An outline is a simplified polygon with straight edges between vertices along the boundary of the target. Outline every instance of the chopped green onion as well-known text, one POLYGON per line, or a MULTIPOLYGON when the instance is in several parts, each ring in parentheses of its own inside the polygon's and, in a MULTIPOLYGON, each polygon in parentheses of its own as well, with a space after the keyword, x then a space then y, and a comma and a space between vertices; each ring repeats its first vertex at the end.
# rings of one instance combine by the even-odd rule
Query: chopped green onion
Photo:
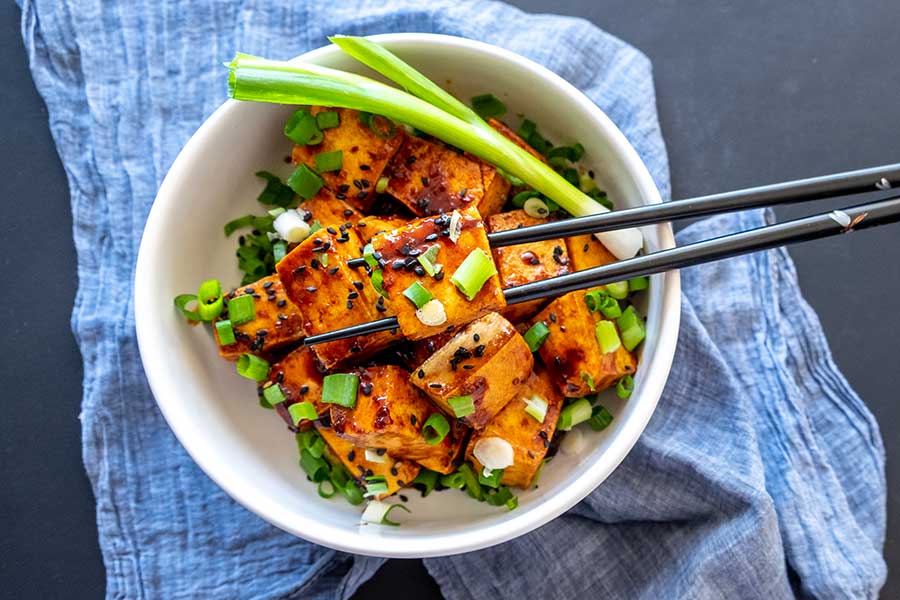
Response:
POLYGON ((324 136, 317 123, 317 119, 307 109, 299 109, 289 118, 284 127, 284 135, 299 145, 315 145, 321 143, 324 138, 324 136))
POLYGON ((321 437, 317 431, 311 429, 298 433, 296 436, 296 441, 298 446, 298 450, 309 450, 317 439, 321 437))
POLYGON ((442 413, 432 413, 425 422, 422 428, 422 434, 427 444, 432 445, 436 445, 442 442, 450 431, 450 425, 442 413))
POLYGON ((274 406, 286 400, 286 398, 279 384, 276 383, 263 389, 263 394, 270 406, 274 406))
POLYGON ((581 398, 564 407, 560 412, 557 424, 558 429, 565 431, 569 431, 575 426, 591 418, 592 412, 592 407, 590 401, 586 398, 581 398))
POLYGON ((311 454, 317 458, 322 458, 327 447, 323 438, 318 433, 317 432, 315 436, 310 436, 306 449, 311 454))
POLYGON ((580 377, 583 382, 588 385, 589 390, 593 392, 596 390, 593 376, 586 372, 582 372, 580 377))
POLYGON ((317 490, 319 496, 325 499, 329 499, 334 496, 337 492, 337 486, 330 480, 327 479, 320 482, 319 483, 317 490))
POLYGON ((375 269, 379 267, 377 259, 374 256, 374 249, 373 244, 369 243, 364 246, 363 251, 363 257, 366 262, 371 268, 375 269))
POLYGON ((613 421, 613 416, 606 408, 601 405, 593 407, 590 418, 588 421, 588 425, 595 431, 601 431, 607 427, 613 421))
POLYGON ((383 275, 382 270, 378 269, 374 270, 371 276, 371 282, 373 287, 376 291, 378 293, 385 298, 389 298, 388 294, 384 291, 383 286, 383 275))
POLYGON ((608 284, 605 287, 607 294, 612 297, 619 300, 625 299, 628 294, 628 281, 623 281, 621 282, 616 282, 608 284))
POLYGON ((524 412, 540 423, 544 422, 548 408, 547 400, 536 395, 528 399, 525 400, 526 405, 524 412))
POLYGON ((626 399, 631 396, 634 388, 634 381, 632 375, 626 375, 619 379, 616 385, 616 393, 619 398, 626 399))
POLYGON ((322 178, 305 164, 300 164, 295 170, 288 179, 287 183, 294 191, 304 199, 308 200, 314 197, 324 185, 322 178))
POLYGON ((489 476, 485 476, 484 472, 478 474, 478 482, 482 485, 497 489, 500 485, 500 481, 503 475, 504 469, 492 469, 489 476))
POLYGON ((456 489, 462 489, 465 485, 465 480, 464 475, 457 471, 447 475, 441 476, 440 480, 440 484, 445 487, 456 489))
POLYGON ((288 406, 288 411, 291 417, 292 423, 296 426, 303 420, 308 420, 312 421, 318 418, 314 405, 308 401, 302 401, 288 406))
POLYGON ((612 321, 602 320, 596 324, 595 332, 597 341, 599 345, 602 354, 606 354, 618 350, 621 345, 621 340, 617 331, 615 325, 612 321))
POLYGON ((439 246, 435 245, 428 248, 428 250, 418 256, 417 260, 428 275, 433 277, 442 270, 442 265, 435 263, 440 250, 439 246))
POLYGON ((536 123, 526 118, 522 122, 519 128, 516 132, 517 135, 525 140, 531 137, 532 134, 536 132, 536 123))
POLYGON ((504 103, 499 100, 491 93, 476 96, 471 99, 473 110, 482 118, 486 120, 492 117, 499 117, 503 115, 507 112, 507 108, 504 103))
POLYGON ((392 121, 384 116, 373 114, 365 111, 361 111, 358 117, 360 122, 367 126, 378 138, 385 139, 393 138, 396 133, 396 127, 392 121), (381 123, 386 123, 387 127, 379 127, 379 118, 381 123))
POLYGON ((322 402, 336 404, 349 408, 354 408, 356 404, 359 381, 359 375, 349 373, 328 375, 324 377, 322 389, 322 402))
POLYGON ((238 374, 246 378, 256 381, 263 381, 267 378, 269 370, 269 363, 265 360, 252 354, 244 353, 237 359, 236 368, 238 374))
POLYGON ((408 299, 415 305, 417 309, 421 309, 427 303, 435 297, 418 281, 414 281, 409 287, 402 292, 404 296, 408 299))
MULTIPOLYGON (((267 181, 266 186, 257 198, 257 201, 265 205, 274 205, 280 207, 286 207, 294 201, 294 192, 288 186, 283 183, 279 177, 267 171, 259 171, 254 174, 267 181)), ((226 236, 229 235, 227 224, 226 226, 226 236)))
POLYGON ((287 247, 285 242, 276 242, 273 246, 273 258, 276 263, 283 259, 287 252, 287 247))
POLYGON ((372 500, 363 513, 361 518, 363 522, 391 526, 400 526, 400 522, 391 521, 388 517, 393 510, 400 508, 407 512, 411 512, 407 507, 401 504, 391 504, 372 500))
POLYGON ((531 351, 532 352, 536 352, 545 341, 550 334, 550 330, 544 322, 538 321, 529 328, 523 336, 531 351))
POLYGON ((215 325, 218 336, 219 342, 221 346, 227 346, 235 343, 236 340, 231 320, 224 320, 216 321, 215 325))
POLYGON ((350 474, 344 466, 339 462, 337 462, 337 458, 330 454, 329 454, 327 458, 332 464, 330 479, 337 488, 342 488, 348 484, 351 480, 350 474))
POLYGON ((579 179, 579 189, 583 192, 587 193, 597 187, 593 179, 588 173, 581 173, 579 179))
POLYGON ((384 476, 366 477, 366 488, 365 497, 373 497, 382 494, 388 493, 389 487, 384 476))
POLYGON ((197 311, 201 319, 208 322, 213 320, 223 311, 224 303, 221 291, 221 286, 219 280, 212 279, 203 282, 199 287, 197 298, 197 311))
POLYGON ((580 143, 576 143, 572 146, 561 146, 551 149, 548 153, 548 158, 553 159, 551 158, 561 157, 573 163, 580 161, 584 154, 584 148, 580 143))
POLYGON ((617 323, 621 331, 622 343, 627 350, 631 351, 645 339, 646 335, 646 330, 644 322, 633 306, 629 306, 617 320, 617 323))
POLYGON ((324 228, 323 227, 323 226, 317 219, 310 224, 310 227, 308 235, 311 235, 316 232, 324 228))
POLYGON ((499 489, 493 490, 487 490, 487 492, 484 499, 487 504, 494 506, 505 506, 510 511, 515 509, 518 505, 517 497, 510 492, 509 488, 505 486, 501 486, 499 489))
POLYGON ((606 318, 613 319, 621 316, 622 312, 619 302, 614 298, 610 296, 602 296, 602 297, 597 308, 606 318))
POLYGON ((471 301, 476 297, 488 279, 498 272, 490 256, 482 248, 474 248, 455 271, 451 278, 451 282, 471 301))
POLYGON ((327 479, 331 473, 327 462, 320 457, 317 457, 307 450, 301 450, 300 455, 300 466, 305 471, 312 481, 318 483, 327 479))
MULTIPOLYGON (((246 215, 233 220, 225 224, 224 231, 226 237, 230 236, 235 230, 250 226, 253 224, 254 216, 252 215, 246 215)), ((293 191, 291 191, 291 192, 293 196, 293 191)))
POLYGON ((588 308, 591 312, 599 311, 604 302, 604 298, 608 296, 605 289, 595 289, 585 293, 584 299, 588 308))
POLYGON ((315 114, 317 126, 322 130, 338 127, 340 124, 340 119, 338 111, 322 111, 315 114))
POLYGON ((422 467, 416 477, 409 484, 421 490, 423 497, 427 497, 436 486, 441 475, 438 472, 422 467))
POLYGON ((547 217, 550 212, 545 202, 539 198, 530 198, 524 202, 523 208, 525 213, 532 218, 542 219, 547 217))
POLYGON ((476 474, 468 463, 462 463, 457 470, 463 477, 465 488, 469 496, 480 501, 483 500, 483 493, 476 474))
POLYGON ((279 207, 277 207, 277 208, 266 211, 269 215, 277 219, 277 217, 285 212, 285 208, 279 207))
POLYGON ((649 278, 645 276, 633 278, 628 281, 629 292, 635 292, 647 289, 649 286, 649 278))
POLYGON ((200 321, 202 320, 198 312, 187 309, 187 305, 198 300, 196 295, 192 294, 179 294, 174 299, 174 304, 189 321, 200 321))
POLYGON ((245 294, 231 299, 228 304, 229 317, 233 325, 240 325, 256 319, 254 299, 251 294, 245 294))
POLYGON ((541 194, 539 192, 532 190, 526 190, 517 193, 513 196, 510 202, 514 207, 519 208, 524 208, 525 203, 530 199, 536 198, 540 198, 541 194))
POLYGON ((350 480, 346 485, 340 488, 342 494, 350 504, 355 506, 361 504, 364 499, 362 491, 356 485, 355 481, 350 480))
POLYGON ((375 191, 380 194, 385 192, 388 186, 389 182, 389 178, 385 176, 381 176, 377 181, 375 187, 375 191))
POLYGON ((343 153, 340 149, 335 151, 319 153, 315 155, 315 159, 316 169, 319 173, 333 171, 340 171, 342 167, 342 159, 343 153))
POLYGON ((457 418, 462 418, 475 412, 474 401, 472 395, 464 395, 462 396, 456 396, 448 398, 447 402, 457 418))

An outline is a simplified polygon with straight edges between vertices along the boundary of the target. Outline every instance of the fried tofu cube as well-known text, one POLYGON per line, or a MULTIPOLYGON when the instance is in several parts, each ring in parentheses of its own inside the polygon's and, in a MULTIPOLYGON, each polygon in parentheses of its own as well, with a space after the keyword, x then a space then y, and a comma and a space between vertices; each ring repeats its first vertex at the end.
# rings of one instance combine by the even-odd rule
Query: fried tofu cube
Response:
MULTIPOLYGON (((492 250, 504 289, 569 273, 570 263, 564 240, 556 239, 496 248, 492 250)), ((546 223, 546 219, 532 218, 523 209, 491 215, 486 221, 491 232, 502 231, 546 223)), ((531 318, 547 303, 543 299, 525 303, 510 305, 503 311, 502 315, 515 323, 531 318)))
MULTIPOLYGON (((227 360, 235 361, 241 354, 250 353, 268 356, 303 340, 302 316, 296 305, 289 301, 284 288, 277 275, 270 275, 253 283, 231 291, 226 297, 226 301, 239 296, 250 295, 254 298, 255 318, 248 322, 233 326, 235 343, 222 347, 217 329, 213 328, 219 348, 220 355, 227 360)), ((217 320, 229 319, 226 309, 217 320)))
POLYGON ((307 429, 311 423, 307 420, 301 421, 299 425, 295 426, 289 412, 289 407, 294 404, 306 401, 311 403, 320 417, 329 412, 330 405, 321 402, 321 395, 323 376, 319 369, 315 356, 309 347, 301 346, 271 366, 265 387, 278 384, 286 400, 275 405, 275 410, 292 430, 307 429))
POLYGON ((387 455, 387 461, 382 463, 367 461, 365 457, 365 449, 357 446, 335 434, 331 428, 317 421, 315 425, 317 431, 324 439, 328 447, 330 461, 340 461, 360 484, 364 486, 366 477, 383 476, 388 487, 388 492, 374 496, 378 499, 383 499, 395 493, 400 489, 407 486, 418 474, 420 467, 416 462, 399 460, 387 455))
POLYGON ((542 321, 549 329, 550 333, 537 352, 548 367, 560 391, 567 397, 581 397, 613 385, 622 376, 634 373, 636 366, 636 356, 622 346, 616 351, 605 354, 601 353, 595 330, 598 322, 605 319, 600 312, 590 312, 585 301, 585 291, 578 291, 561 296, 552 302, 534 318, 534 322, 542 321))
POLYGON ((362 240, 366 243, 370 243, 375 236, 404 226, 408 221, 408 219, 396 216, 378 216, 373 215, 362 218, 356 225, 356 230, 362 240))
POLYGON ((613 254, 607 250, 605 246, 591 234, 575 236, 566 239, 566 244, 570 261, 570 265, 573 271, 579 271, 616 262, 617 260, 613 254))
POLYGON ((514 450, 514 463, 504 470, 500 482, 505 485, 526 488, 530 486, 552 441, 559 415, 564 399, 554 386, 546 369, 538 366, 527 380, 518 386, 516 396, 481 430, 474 432, 467 446, 467 459, 473 462, 479 473, 484 468, 474 456, 473 452, 478 440, 490 437, 498 437, 508 442, 514 450), (542 423, 524 411, 527 406, 526 401, 536 397, 540 398, 547 403, 546 414, 542 423))
POLYGON ((455 244, 446 234, 452 219, 449 214, 416 219, 403 227, 377 236, 371 242, 382 267, 383 287, 397 316, 401 329, 406 337, 414 340, 433 336, 455 326, 465 324, 486 313, 500 310, 506 306, 499 278, 496 274, 490 276, 475 296, 470 301, 452 281, 453 275, 470 253, 480 251, 490 257, 490 250, 484 226, 477 211, 470 209, 460 212, 461 233, 455 244), (426 325, 417 315, 417 307, 402 293, 417 281, 442 304, 447 320, 437 325, 426 325), (433 247, 439 248, 435 262, 443 265, 436 277, 428 276, 419 264, 417 257, 433 247))
POLYGON ((421 465, 444 474, 451 472, 454 468, 454 461, 460 453, 465 436, 462 428, 454 427, 440 443, 435 445, 428 444, 422 434, 422 427, 430 415, 440 411, 411 384, 409 372, 397 366, 384 365, 358 369, 360 382, 356 405, 353 409, 333 404, 331 408, 331 426, 335 433, 358 446, 384 449, 393 456, 417 462, 421 465))
POLYGON ((477 430, 485 427, 515 395, 518 386, 529 377, 533 366, 533 356, 526 342, 513 325, 497 313, 490 313, 469 324, 429 358, 420 365, 411 378, 412 383, 424 391, 447 415, 456 416, 449 399, 462 396, 472 396, 475 411, 460 418, 463 423, 477 430))
POLYGON ((307 222, 312 223, 317 222, 323 227, 330 227, 337 228, 343 224, 345 228, 349 226, 355 226, 362 217, 361 213, 345 202, 336 198, 330 191, 323 189, 314 197, 301 203, 297 208, 307 222))
POLYGON ((327 187, 333 193, 345 196, 347 201, 355 207, 365 211, 371 206, 375 193, 375 186, 383 171, 406 137, 403 128, 395 126, 380 117, 375 117, 371 127, 361 120, 359 111, 340 108, 311 107, 310 112, 315 115, 327 111, 337 111, 340 123, 337 127, 325 129, 323 141, 315 145, 296 145, 293 150, 292 158, 295 166, 303 163, 315 170, 315 156, 320 153, 340 150, 342 154, 342 166, 340 171, 320 173, 327 187), (378 135, 373 129, 378 129, 378 135))
MULTIPOLYGON (((346 261, 360 256, 361 241, 353 229, 345 229, 336 236, 324 228, 312 234, 284 257, 275 267, 288 296, 294 304, 303 307, 302 327, 307 337, 350 326, 369 322, 390 314, 385 306, 379 312, 378 295, 367 280, 366 271, 349 268, 346 261)), ((320 344, 313 347, 313 352, 326 369, 331 369, 346 361, 363 359, 386 347, 397 337, 387 331, 320 344)))
POLYGON ((482 161, 481 164, 482 182, 482 186, 484 190, 484 196, 478 205, 479 213, 486 217, 492 215, 501 211, 506 202, 511 186, 510 182, 498 172, 496 168, 489 164, 482 161))

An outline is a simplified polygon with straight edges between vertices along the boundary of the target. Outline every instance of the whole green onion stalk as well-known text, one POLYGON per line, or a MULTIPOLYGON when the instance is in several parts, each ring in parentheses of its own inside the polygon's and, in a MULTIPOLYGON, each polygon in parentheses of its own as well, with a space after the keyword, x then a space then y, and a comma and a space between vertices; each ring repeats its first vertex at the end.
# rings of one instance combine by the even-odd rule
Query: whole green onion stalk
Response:
MULTIPOLYGON (((409 93, 362 76, 299 61, 276 61, 238 53, 230 64, 229 89, 231 97, 238 100, 348 108, 378 114, 420 130, 473 155, 520 179, 551 199, 572 215, 579 216, 607 212, 606 208, 587 196, 544 163, 493 129, 471 109, 380 45, 364 38, 352 37, 335 37, 331 40, 352 56, 407 89, 409 93)), ((595 234, 614 255, 621 259, 633 256, 642 248, 643 239, 637 228, 595 234)))

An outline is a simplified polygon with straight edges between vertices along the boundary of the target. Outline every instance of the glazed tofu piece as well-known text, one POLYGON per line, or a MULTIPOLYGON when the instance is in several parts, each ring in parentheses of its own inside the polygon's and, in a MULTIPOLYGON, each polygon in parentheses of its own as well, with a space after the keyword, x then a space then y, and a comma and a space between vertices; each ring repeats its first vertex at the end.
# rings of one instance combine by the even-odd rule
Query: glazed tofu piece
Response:
MULTIPOLYGON (((565 241, 556 239, 496 248, 491 251, 504 289, 535 281, 543 280, 570 272, 570 262, 565 241)), ((528 216, 523 209, 491 215, 487 220, 488 228, 493 232, 502 231, 546 223, 546 219, 539 219, 528 216)), ((547 303, 543 299, 526 303, 510 305, 503 311, 503 316, 515 323, 531 318, 547 303)))
POLYGON ((498 437, 508 442, 514 450, 514 464, 506 468, 500 481, 503 485, 529 488, 553 439, 559 414, 563 404, 563 397, 556 389, 544 368, 536 368, 529 378, 518 386, 516 395, 506 405, 482 430, 474 432, 468 444, 466 454, 468 460, 472 461, 479 473, 483 470, 483 466, 473 455, 475 445, 481 438, 498 437), (537 397, 547 403, 546 414, 542 423, 526 412, 527 401, 537 397))
POLYGON ((362 216, 360 212, 356 210, 348 203, 338 199, 330 191, 323 189, 315 196, 309 200, 303 202, 296 208, 303 216, 304 220, 311 224, 317 222, 323 227, 339 228, 342 224, 345 228, 357 225, 362 216))
POLYGON ((454 336, 451 340, 420 365, 411 378, 412 383, 426 393, 446 413, 452 417, 456 415, 450 400, 458 397, 471 396, 475 411, 460 418, 463 423, 477 430, 484 428, 516 394, 518 386, 530 376, 533 365, 533 357, 528 345, 512 324, 497 313, 489 313, 471 323, 454 336))
POLYGON ((508 180, 501 175, 496 168, 491 165, 481 161, 482 186, 484 190, 484 195, 478 205, 479 213, 486 217, 492 215, 501 211, 506 202, 511 186, 508 180))
MULTIPOLYGON (((233 290, 224 297, 227 301, 239 296, 250 295, 254 298, 255 319, 233 327, 235 338, 235 343, 222 347, 217 329, 213 328, 221 357, 233 361, 246 352, 270 357, 273 352, 281 351, 303 339, 302 316, 296 305, 290 302, 283 286, 277 275, 270 275, 254 283, 233 290)), ((217 320, 229 319, 227 307, 217 320)))
POLYGON ((292 157, 294 165, 305 164, 315 170, 315 156, 320 153, 340 150, 342 154, 342 165, 340 171, 320 173, 327 187, 338 199, 346 200, 355 207, 364 211, 368 210, 374 198, 376 183, 390 160, 407 137, 402 127, 395 126, 381 117, 375 117, 371 127, 361 120, 359 111, 339 108, 311 107, 310 112, 315 115, 327 111, 334 111, 338 113, 340 123, 337 127, 325 129, 323 142, 315 145, 295 145, 292 157), (373 129, 378 129, 378 135, 373 129))
POLYGON ((502 310, 506 305, 499 278, 496 274, 491 275, 470 300, 453 282, 453 275, 471 253, 482 253, 487 260, 491 255, 484 226, 477 211, 470 209, 459 213, 460 234, 455 243, 447 234, 450 224, 454 219, 448 214, 417 219, 399 229, 376 236, 372 241, 383 275, 382 286, 399 321, 400 328, 405 336, 414 340, 426 338, 471 321, 489 312, 502 310), (433 325, 427 324, 417 314, 417 306, 403 293, 415 283, 419 284, 439 302, 446 318, 433 325), (435 262, 442 265, 442 270, 434 276, 427 275, 418 261, 418 256, 430 251, 433 246, 439 248, 435 262))
POLYGON ((311 403, 315 407, 317 415, 322 416, 329 411, 330 405, 321 402, 321 393, 323 377, 313 353, 308 347, 301 346, 271 366, 265 387, 272 385, 278 385, 286 400, 275 405, 275 410, 292 429, 307 429, 311 422, 303 420, 296 427, 289 412, 289 407, 294 404, 306 401, 311 403))
MULTIPOLYGON (((302 327, 305 334, 309 336, 375 320, 390 314, 387 308, 378 303, 378 295, 372 287, 364 270, 347 267, 347 260, 359 256, 362 243, 354 229, 343 229, 337 236, 324 228, 312 234, 284 257, 275 267, 288 296, 294 304, 303 307, 302 327)), ((346 361, 363 359, 386 347, 396 336, 387 331, 374 334, 319 344, 313 347, 313 352, 326 369, 331 369, 346 361)))
POLYGON ((335 404, 331 405, 331 426, 336 434, 358 446, 382 449, 396 457, 414 461, 430 469, 446 474, 455 468, 454 461, 460 453, 465 438, 464 429, 457 426, 438 444, 432 446, 426 442, 422 432, 422 427, 430 415, 440 411, 409 382, 410 373, 398 366, 384 365, 358 369, 360 382, 356 405, 351 409, 335 404))
POLYGON ((601 353, 595 330, 596 323, 605 319, 600 312, 590 312, 585 301, 585 291, 577 291, 557 298, 535 317, 534 322, 541 321, 549 328, 550 333, 538 351, 543 362, 549 367, 551 375, 565 397, 581 397, 613 385, 621 376, 634 373, 636 366, 636 357, 621 345, 618 350, 605 354, 601 353))
POLYGON ((387 461, 382 463, 367 461, 365 457, 365 449, 357 446, 334 433, 332 429, 316 421, 315 427, 328 446, 329 460, 341 462, 361 486, 365 487, 365 477, 383 476, 388 487, 388 492, 374 496, 379 500, 388 497, 407 485, 417 476, 420 470, 420 466, 414 462, 398 460, 386 454, 387 461))
POLYGON ((356 230, 360 237, 365 243, 369 243, 375 236, 404 226, 408 221, 408 219, 396 216, 376 216, 366 216, 356 223, 356 230))
POLYGON ((616 262, 616 257, 606 249, 604 245, 591 234, 570 237, 566 239, 566 243, 572 271, 579 271, 616 262))

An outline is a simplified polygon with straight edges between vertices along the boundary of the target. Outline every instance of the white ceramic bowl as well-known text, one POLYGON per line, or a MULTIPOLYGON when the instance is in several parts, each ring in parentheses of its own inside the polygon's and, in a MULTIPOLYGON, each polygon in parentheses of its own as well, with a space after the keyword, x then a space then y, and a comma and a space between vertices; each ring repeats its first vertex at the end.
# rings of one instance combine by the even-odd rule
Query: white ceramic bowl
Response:
MULTIPOLYGON (((278 416, 258 406, 254 383, 237 376, 233 365, 220 359, 207 328, 187 326, 171 304, 175 294, 194 290, 200 281, 214 276, 227 285, 240 283, 234 257, 236 241, 222 236, 222 225, 229 219, 262 209, 255 199, 262 185, 253 173, 262 168, 285 174, 291 169, 283 162, 291 147, 280 131, 292 107, 227 101, 199 128, 176 159, 160 189, 144 230, 135 275, 135 310, 140 351, 150 386, 170 427, 199 466, 233 498, 275 526, 319 544, 354 553, 392 557, 421 557, 453 554, 494 545, 528 532, 566 511, 599 485, 619 464, 637 440, 652 415, 668 375, 675 348, 680 312, 680 287, 677 272, 653 277, 647 301, 647 336, 633 394, 626 403, 611 397, 607 403, 616 418, 604 433, 589 432, 584 450, 573 456, 559 455, 542 471, 539 489, 519 493, 519 506, 514 512, 469 500, 453 489, 421 499, 418 493, 409 493, 411 514, 402 513, 403 527, 360 526, 360 508, 351 506, 338 497, 323 501, 298 466, 295 442, 278 416)), ((536 118, 543 133, 559 144, 577 139, 586 147, 585 160, 619 207, 661 202, 659 193, 639 156, 608 117, 578 90, 548 70, 524 58, 491 45, 454 37, 424 34, 388 34, 374 38, 462 99, 490 91, 507 103, 510 115, 523 114, 536 118)), ((329 46, 305 54, 302 59, 340 69, 372 74, 334 46, 329 46)), ((643 228, 648 252, 674 246, 670 227, 643 228)))

